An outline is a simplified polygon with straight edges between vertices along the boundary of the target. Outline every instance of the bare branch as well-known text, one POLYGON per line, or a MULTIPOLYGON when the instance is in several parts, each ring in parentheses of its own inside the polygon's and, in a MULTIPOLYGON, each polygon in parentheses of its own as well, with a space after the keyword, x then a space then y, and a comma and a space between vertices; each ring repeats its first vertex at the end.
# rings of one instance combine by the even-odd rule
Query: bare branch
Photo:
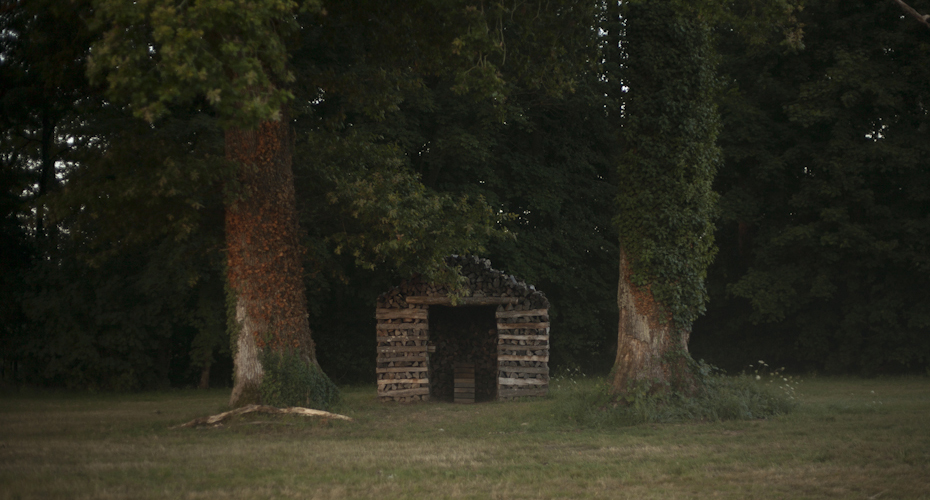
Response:
POLYGON ((254 412, 274 414, 294 414, 306 416, 313 416, 340 419, 342 420, 353 421, 352 417, 311 409, 298 407, 278 408, 270 406, 258 405, 253 404, 212 416, 198 418, 184 424, 179 425, 171 428, 180 428, 195 427, 201 425, 214 425, 229 417, 254 412))
POLYGON ((891 0, 897 4, 909 15, 913 17, 926 26, 930 29, 930 15, 923 15, 907 4, 902 0, 891 0))

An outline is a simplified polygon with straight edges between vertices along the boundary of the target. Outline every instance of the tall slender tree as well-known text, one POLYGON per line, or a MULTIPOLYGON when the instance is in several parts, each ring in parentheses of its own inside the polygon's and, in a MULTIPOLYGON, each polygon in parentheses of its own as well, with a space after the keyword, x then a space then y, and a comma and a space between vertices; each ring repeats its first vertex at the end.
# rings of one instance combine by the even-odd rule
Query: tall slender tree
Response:
POLYGON ((706 298, 703 279, 714 254, 713 233, 714 193, 710 190, 719 155, 715 143, 719 123, 714 103, 715 74, 713 49, 707 24, 663 2, 627 4, 622 12, 625 34, 622 44, 622 86, 615 84, 625 103, 621 134, 623 149, 619 164, 619 213, 617 220, 621 241, 618 304, 620 312, 617 355, 612 375, 613 392, 625 392, 631 384, 644 382, 650 386, 687 381, 688 341, 691 324, 703 309, 706 298))
POLYGON ((713 225, 716 197, 711 187, 721 154, 715 144, 720 124, 715 104, 717 55, 710 28, 724 25, 742 44, 763 44, 775 39, 793 48, 801 47, 802 25, 797 22, 798 0, 751 0, 737 3, 703 0, 693 2, 632 0, 608 6, 606 74, 622 109, 618 130, 621 146, 617 226, 620 234, 620 256, 618 349, 612 376, 612 392, 623 393, 635 385, 658 388, 674 385, 687 389, 695 386, 688 344, 693 321, 704 312, 707 296, 704 280, 714 254, 713 225))

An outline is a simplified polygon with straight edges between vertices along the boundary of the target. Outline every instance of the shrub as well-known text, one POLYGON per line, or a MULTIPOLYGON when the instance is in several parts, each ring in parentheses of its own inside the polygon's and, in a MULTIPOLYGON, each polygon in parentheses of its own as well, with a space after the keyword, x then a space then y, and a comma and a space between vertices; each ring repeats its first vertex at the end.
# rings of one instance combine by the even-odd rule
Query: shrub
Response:
POLYGON ((783 386, 759 382, 751 375, 728 376, 721 370, 701 362, 694 366, 699 389, 691 393, 670 389, 655 391, 655 384, 645 381, 632 385, 625 394, 614 396, 609 393, 609 385, 603 379, 568 383, 563 397, 556 390, 558 415, 563 420, 575 424, 590 427, 633 425, 644 423, 658 423, 763 419, 789 413, 797 406, 793 396, 793 387, 788 382, 783 386))

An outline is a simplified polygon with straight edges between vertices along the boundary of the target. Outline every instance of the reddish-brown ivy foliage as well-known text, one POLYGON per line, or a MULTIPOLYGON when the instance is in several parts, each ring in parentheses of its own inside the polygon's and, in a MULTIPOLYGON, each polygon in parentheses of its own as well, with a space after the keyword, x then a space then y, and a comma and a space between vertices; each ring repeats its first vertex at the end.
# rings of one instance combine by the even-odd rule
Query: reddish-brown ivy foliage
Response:
POLYGON ((292 168, 292 138, 287 120, 263 122, 258 128, 251 130, 231 129, 226 132, 226 156, 239 165, 238 179, 241 189, 238 200, 229 204, 226 213, 229 282, 237 297, 238 303, 253 326, 257 346, 281 351, 290 346, 315 361, 315 353, 307 318, 295 197, 292 168))

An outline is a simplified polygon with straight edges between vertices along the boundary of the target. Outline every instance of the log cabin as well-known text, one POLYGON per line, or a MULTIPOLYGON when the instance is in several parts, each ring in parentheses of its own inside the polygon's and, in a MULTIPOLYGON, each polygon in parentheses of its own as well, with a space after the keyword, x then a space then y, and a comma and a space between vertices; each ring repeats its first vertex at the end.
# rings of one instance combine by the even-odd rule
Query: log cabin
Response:
POLYGON ((416 278, 405 281, 379 296, 376 309, 377 363, 378 400, 408 403, 429 400, 468 403, 546 396, 549 385, 549 303, 543 292, 513 276, 492 268, 489 260, 471 256, 450 256, 447 262, 460 267, 466 280, 464 293, 453 297, 446 287, 433 285, 416 278))

